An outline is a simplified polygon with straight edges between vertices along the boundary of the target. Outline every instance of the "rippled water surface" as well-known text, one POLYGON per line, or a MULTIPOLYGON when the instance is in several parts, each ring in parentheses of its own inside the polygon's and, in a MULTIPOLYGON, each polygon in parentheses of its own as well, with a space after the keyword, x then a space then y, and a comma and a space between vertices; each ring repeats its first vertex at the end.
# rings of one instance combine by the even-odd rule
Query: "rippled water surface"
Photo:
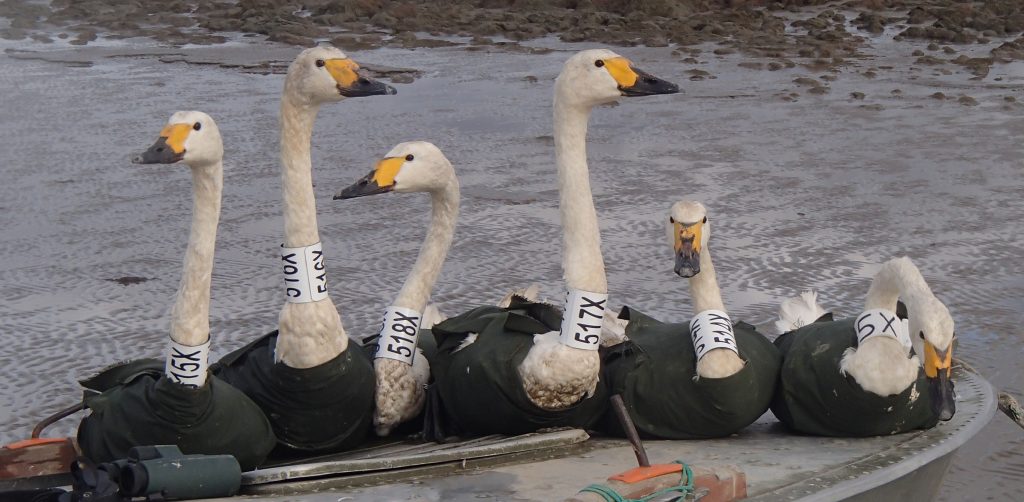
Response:
MULTIPOLYGON (((1024 262, 1022 106, 1003 100, 1008 95, 1024 100, 1020 67, 996 67, 986 80, 909 69, 911 45, 883 44, 874 56, 845 67, 827 95, 806 94, 792 80, 822 74, 800 67, 774 72, 740 69, 741 56, 704 56, 698 65, 684 64, 667 49, 622 49, 638 66, 682 85, 679 95, 623 99, 619 106, 595 110, 590 128, 589 157, 613 304, 629 304, 668 320, 692 316, 685 282, 671 273, 672 259, 661 224, 671 203, 687 195, 705 202, 714 228, 711 243, 727 306, 735 318, 767 324, 781 300, 813 286, 825 306, 843 315, 855 315, 878 263, 900 254, 912 257, 956 319, 961 356, 1001 389, 1024 395, 1024 262), (978 99, 975 108, 928 97, 936 91, 978 99), (705 69, 717 78, 691 82, 686 69, 705 69), (871 66, 893 66, 870 80, 857 73, 871 66), (793 103, 779 98, 789 91, 803 94, 793 103), (849 98, 853 91, 866 93, 864 101, 849 98)), ((276 116, 282 77, 138 56, 110 58, 101 52, 77 52, 92 64, 67 64, 0 56, 0 171, 0 298, 0 444, 26 437, 34 422, 77 398, 76 380, 118 360, 159 354, 168 330, 168 312, 179 278, 191 205, 190 177, 185 166, 132 166, 129 156, 149 146, 169 115, 177 109, 201 109, 216 118, 226 142, 224 199, 213 284, 212 322, 215 357, 275 327, 281 297, 276 253, 282 234, 276 116), (112 279, 145 278, 127 286, 112 279)), ((322 109, 313 140, 316 192, 334 299, 351 336, 368 335, 415 258, 430 210, 426 196, 392 194, 348 201, 331 201, 334 191, 358 179, 397 142, 420 138, 438 143, 458 169, 464 191, 460 227, 433 299, 449 314, 499 298, 507 289, 538 281, 549 299, 560 293, 560 237, 550 124, 552 81, 574 46, 550 43, 554 53, 533 55, 453 49, 381 50, 353 54, 362 61, 420 69, 423 75, 394 96, 351 100, 322 109)), ((947 478, 943 497, 999 500, 1024 498, 1024 433, 1001 415, 959 453, 947 478)), ((258 48, 235 47, 216 57, 264 58, 258 48)), ((72 434, 75 420, 65 420, 50 432, 72 434)))

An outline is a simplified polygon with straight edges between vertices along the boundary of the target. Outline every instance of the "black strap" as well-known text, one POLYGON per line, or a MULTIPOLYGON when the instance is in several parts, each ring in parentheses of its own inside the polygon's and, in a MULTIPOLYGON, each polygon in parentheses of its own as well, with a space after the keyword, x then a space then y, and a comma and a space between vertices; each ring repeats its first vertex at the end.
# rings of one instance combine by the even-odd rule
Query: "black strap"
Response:
POLYGON ((70 472, 73 480, 72 485, 73 490, 65 500, 69 502, 87 501, 92 502, 119 502, 131 499, 120 495, 118 480, 121 465, 117 462, 97 465, 86 457, 78 457, 75 462, 71 464, 70 472))

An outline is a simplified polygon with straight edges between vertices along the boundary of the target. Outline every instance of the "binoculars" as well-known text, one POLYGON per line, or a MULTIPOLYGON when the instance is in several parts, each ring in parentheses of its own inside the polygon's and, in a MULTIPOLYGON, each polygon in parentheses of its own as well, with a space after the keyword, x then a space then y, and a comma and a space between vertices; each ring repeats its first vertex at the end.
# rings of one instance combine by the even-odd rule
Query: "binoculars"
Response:
POLYGON ((230 455, 184 455, 177 446, 169 445, 135 447, 130 450, 126 459, 100 465, 98 470, 104 471, 111 480, 117 483, 121 497, 142 497, 165 500, 182 499, 195 499, 232 496, 238 493, 241 481, 241 469, 236 459, 230 455))

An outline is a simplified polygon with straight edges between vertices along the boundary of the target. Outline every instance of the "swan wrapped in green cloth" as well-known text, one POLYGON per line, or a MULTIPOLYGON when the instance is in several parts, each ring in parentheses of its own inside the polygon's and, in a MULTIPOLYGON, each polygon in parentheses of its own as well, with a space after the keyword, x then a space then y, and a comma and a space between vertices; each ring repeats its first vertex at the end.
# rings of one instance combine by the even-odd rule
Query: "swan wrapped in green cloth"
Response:
MULTIPOLYGON (((624 332, 629 340, 604 350, 602 376, 611 394, 621 394, 640 433, 647 437, 666 439, 693 439, 722 437, 736 432, 752 423, 768 409, 776 382, 780 360, 778 352, 771 342, 747 323, 737 322, 732 325, 739 357, 745 363, 738 372, 723 378, 695 378, 697 358, 691 339, 691 332, 688 323, 665 323, 625 306, 619 318, 628 321, 624 332)), ((610 411, 602 421, 601 431, 622 436, 621 426, 610 411)))
POLYGON ((908 387, 895 394, 882 396, 865 390, 853 376, 837 371, 847 349, 856 346, 855 318, 832 322, 831 313, 808 325, 780 336, 775 342, 786 357, 783 371, 786 376, 781 382, 772 409, 777 418, 791 428, 809 434, 828 436, 869 436, 890 434, 933 427, 939 422, 939 415, 933 412, 923 370, 908 387))
POLYGON ((950 373, 955 324, 946 306, 934 296, 920 272, 908 257, 887 261, 875 275, 868 292, 864 310, 857 318, 834 321, 816 302, 816 293, 807 292, 782 304, 776 327, 784 333, 774 341, 784 356, 778 388, 772 404, 773 413, 790 428, 807 434, 856 437, 893 434, 932 427, 942 420, 949 420, 955 412, 955 401, 950 373), (900 312, 900 299, 906 308, 906 316, 900 312))
POLYGON ((591 193, 586 148, 587 123, 594 108, 623 98, 678 93, 678 86, 637 69, 629 60, 609 50, 584 50, 568 58, 555 82, 553 109, 555 160, 558 177, 560 218, 562 226, 562 265, 566 287, 565 315, 550 305, 517 300, 506 307, 483 306, 434 326, 439 349, 436 363, 432 362, 436 387, 447 416, 466 432, 475 434, 532 432, 540 428, 560 426, 586 427, 596 419, 607 403, 603 385, 599 380, 601 332, 608 299, 608 284, 600 245, 599 224, 591 193))
POLYGON ((284 238, 281 253, 285 301, 279 314, 277 331, 226 357, 218 367, 220 376, 246 393, 266 414, 283 449, 299 450, 298 454, 329 453, 355 446, 366 438, 372 418, 374 399, 374 370, 362 349, 349 341, 338 309, 329 296, 325 256, 318 232, 312 177, 311 144, 312 130, 320 105, 355 97, 394 94, 394 88, 366 76, 357 63, 337 48, 323 45, 302 51, 289 66, 280 103, 280 155, 282 167, 284 238))
POLYGON ((570 427, 589 428, 602 414, 609 401, 605 386, 599 381, 593 394, 582 396, 575 404, 555 410, 538 407, 528 396, 520 377, 519 369, 534 343, 534 336, 558 330, 562 320, 562 312, 549 304, 533 302, 514 296, 508 307, 482 306, 434 325, 432 329, 438 348, 434 366, 435 386, 431 392, 437 392, 444 410, 444 424, 458 432, 469 432, 477 434, 521 434, 552 427, 570 427))
POLYGON ((164 360, 146 360, 116 365, 81 383, 85 390, 84 403, 92 412, 82 420, 78 432, 78 441, 84 454, 96 462, 104 462, 124 458, 132 447, 165 444, 177 445, 185 454, 234 454, 243 470, 255 468, 263 462, 276 442, 269 422, 258 406, 238 390, 208 373, 208 356, 211 342, 209 321, 210 293, 216 235, 220 212, 223 170, 223 148, 220 133, 212 118, 200 111, 175 112, 161 132, 156 143, 133 161, 140 164, 187 164, 192 172, 194 199, 191 232, 185 256, 182 278, 171 315, 170 337, 164 360))
MULTIPOLYGON (((688 279, 695 315, 689 323, 664 323, 625 307, 618 318, 609 322, 609 335, 624 337, 625 341, 604 350, 602 377, 612 394, 621 394, 638 432, 649 437, 669 439, 695 439, 727 436, 751 424, 767 411, 776 385, 781 358, 773 344, 749 324, 731 321, 725 309, 708 245, 710 230, 706 208, 696 201, 680 201, 672 206, 666 229, 676 255, 675 273, 688 279)), ((602 421, 602 432, 619 435, 624 433, 611 412, 602 421)))
POLYGON ((240 390, 256 402, 272 421, 280 445, 291 450, 317 452, 322 451, 339 451, 353 447, 364 440, 372 422, 370 405, 373 401, 374 383, 372 365, 362 349, 347 350, 326 362, 311 368, 296 368, 274 361, 274 352, 277 336, 276 331, 225 356, 211 368, 216 375, 240 390), (359 408, 361 412, 353 413, 352 408, 359 408))
POLYGON ((83 419, 79 427, 77 440, 84 455, 97 462, 106 462, 124 458, 132 447, 145 445, 176 444, 184 454, 212 454, 229 453, 237 459, 242 470, 250 470, 260 466, 274 446, 276 439, 266 418, 245 395, 218 378, 212 376, 202 387, 192 388, 179 384, 164 376, 164 360, 147 359, 114 366, 81 383, 85 391, 84 403, 91 413, 83 419))

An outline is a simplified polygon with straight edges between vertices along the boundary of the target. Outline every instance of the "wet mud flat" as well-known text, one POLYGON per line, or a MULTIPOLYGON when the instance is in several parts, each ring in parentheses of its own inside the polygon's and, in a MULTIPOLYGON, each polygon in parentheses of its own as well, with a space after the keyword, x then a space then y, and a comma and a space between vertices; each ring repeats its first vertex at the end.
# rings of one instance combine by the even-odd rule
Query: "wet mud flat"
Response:
MULTIPOLYGON (((993 51, 1017 40, 1015 33, 964 43, 907 38, 896 21, 875 34, 850 26, 852 15, 846 29, 864 38, 839 65, 818 55, 765 55, 708 41, 686 46, 615 48, 642 68, 681 84, 680 95, 631 99, 594 113, 589 136, 590 164, 613 305, 628 304, 664 319, 685 320, 692 314, 685 282, 674 275, 661 224, 670 203, 686 195, 704 201, 714 224, 711 244, 731 316, 767 327, 780 301, 813 286, 824 306, 846 316, 857 313, 877 264, 893 256, 911 255, 957 320, 958 354, 1005 391, 1024 394, 1024 244, 1022 159, 1024 68, 1014 59, 995 59, 993 51), (950 60, 993 58, 985 73, 950 60)), ((76 380, 117 360, 159 355, 167 335, 168 312, 178 283, 191 203, 189 174, 183 166, 134 166, 127 159, 149 145, 172 111, 197 108, 213 114, 225 138, 225 193, 213 285, 214 358, 273 328, 282 301, 276 255, 281 236, 277 109, 283 70, 296 48, 234 33, 224 43, 181 46, 140 38, 118 40, 104 32, 80 48, 50 30, 51 44, 30 38, 2 41, 0 165, 6 181, 0 189, 0 296, 0 443, 22 439, 38 419, 76 399, 76 380)), ((398 96, 350 100, 322 109, 313 138, 316 192, 332 293, 351 336, 369 335, 414 261, 430 210, 426 197, 393 194, 351 201, 332 201, 333 192, 363 176, 375 160, 399 141, 424 138, 441 146, 460 174, 464 195, 456 240, 433 297, 448 314, 498 299, 509 289, 537 281, 548 298, 560 298, 559 229, 550 122, 551 84, 570 52, 599 44, 563 42, 553 35, 524 41, 496 38, 502 45, 474 43, 472 37, 419 35, 449 41, 448 46, 408 48, 385 42, 378 49, 341 47, 397 84, 398 96)), ((1024 493, 1024 438, 1010 422, 999 417, 957 456, 942 493, 945 499, 1020 499, 1024 493)), ((810 33, 799 21, 818 19, 829 6, 794 12, 782 8, 787 33, 810 33)), ((73 419, 53 429, 53 434, 73 434, 73 419)))
POLYGON ((930 41, 933 45, 985 43, 998 38, 1008 38, 983 57, 957 64, 979 67, 1024 58, 1024 4, 1016 0, 685 0, 455 0, 440 2, 425 0, 320 0, 289 1, 265 0, 226 0, 195 3, 184 0, 140 0, 113 2, 109 0, 9 0, 0 6, 0 16, 10 21, 0 32, 0 38, 84 46, 101 39, 144 37, 172 45, 214 45, 226 42, 236 33, 291 45, 309 46, 316 41, 328 41, 351 50, 384 47, 423 47, 466 46, 477 49, 495 45, 516 51, 535 50, 519 43, 553 35, 565 42, 595 42, 622 46, 677 47, 681 50, 710 42, 720 44, 719 52, 739 51, 773 60, 778 65, 790 65, 793 57, 815 57, 824 65, 841 65, 845 58, 861 56, 868 37, 894 29, 898 38, 930 41), (466 41, 437 38, 443 35, 465 37, 466 41))

